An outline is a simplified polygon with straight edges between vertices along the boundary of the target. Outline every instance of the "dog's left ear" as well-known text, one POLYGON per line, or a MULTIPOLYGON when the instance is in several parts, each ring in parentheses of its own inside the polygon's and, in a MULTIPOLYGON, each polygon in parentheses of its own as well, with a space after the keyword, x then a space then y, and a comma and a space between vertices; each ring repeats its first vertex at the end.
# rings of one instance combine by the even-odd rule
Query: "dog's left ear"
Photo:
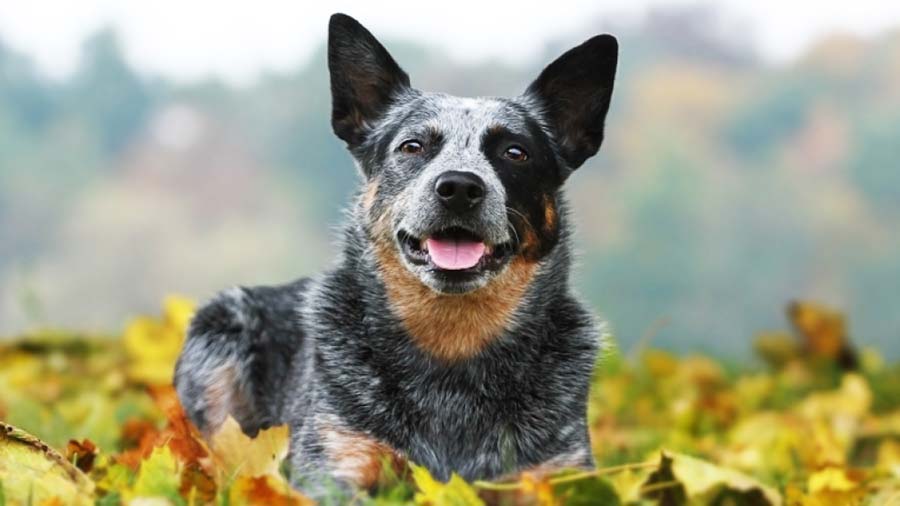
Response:
POLYGON ((604 136, 604 124, 611 100, 618 56, 618 42, 612 35, 599 35, 566 52, 543 70, 540 75, 527 89, 526 95, 537 100, 544 110, 548 126, 552 129, 564 159, 573 171, 598 151, 604 136))
POLYGON ((370 32, 352 17, 342 14, 334 14, 329 21, 328 56, 332 96, 332 126, 337 136, 353 147, 362 142, 371 123, 384 113, 397 93, 410 87, 409 77, 399 66, 384 47, 370 32))

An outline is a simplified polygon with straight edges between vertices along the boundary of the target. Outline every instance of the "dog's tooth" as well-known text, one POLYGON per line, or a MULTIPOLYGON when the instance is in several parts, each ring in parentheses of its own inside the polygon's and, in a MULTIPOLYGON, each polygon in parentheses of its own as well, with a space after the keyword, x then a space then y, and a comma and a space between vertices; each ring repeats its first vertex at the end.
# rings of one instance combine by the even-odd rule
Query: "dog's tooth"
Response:
POLYGON ((426 252, 428 251, 427 240, 425 239, 421 239, 420 242, 420 248, 421 250, 426 252))

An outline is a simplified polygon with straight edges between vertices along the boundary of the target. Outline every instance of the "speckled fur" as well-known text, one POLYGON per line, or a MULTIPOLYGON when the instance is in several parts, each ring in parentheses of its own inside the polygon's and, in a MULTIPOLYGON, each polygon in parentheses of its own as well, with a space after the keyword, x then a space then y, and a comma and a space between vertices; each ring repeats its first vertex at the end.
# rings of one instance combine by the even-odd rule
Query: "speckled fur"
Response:
POLYGON ((490 479, 529 469, 593 465, 585 417, 589 381, 601 344, 595 319, 570 290, 570 228, 562 186, 569 175, 600 147, 616 64, 616 43, 611 36, 594 37, 551 64, 522 96, 515 98, 461 98, 414 90, 405 74, 370 33, 349 17, 335 14, 330 25, 329 54, 334 109, 332 123, 338 136, 345 141, 365 181, 347 217, 340 254, 332 268, 319 276, 276 287, 232 288, 209 302, 195 315, 175 375, 175 386, 190 418, 208 435, 230 414, 249 435, 279 423, 291 427, 291 477, 296 486, 317 497, 326 497, 329 490, 374 486, 381 462, 415 461, 443 480, 455 472, 468 479, 490 479), (403 230, 419 237, 448 225, 476 229, 489 244, 513 244, 507 262, 452 288, 426 266, 410 263, 401 252, 396 233, 403 230), (465 218, 446 213, 433 195, 435 177, 448 170, 471 171, 483 179, 487 193, 478 213, 465 218), (512 166, 498 155, 511 140, 528 147, 530 163, 512 166), (397 145, 408 138, 424 139, 427 150, 417 157, 400 156, 397 145), (402 290, 422 291, 427 319, 412 317, 415 298, 402 290), (464 319, 464 325, 423 325, 433 313, 435 323, 444 318, 464 319))

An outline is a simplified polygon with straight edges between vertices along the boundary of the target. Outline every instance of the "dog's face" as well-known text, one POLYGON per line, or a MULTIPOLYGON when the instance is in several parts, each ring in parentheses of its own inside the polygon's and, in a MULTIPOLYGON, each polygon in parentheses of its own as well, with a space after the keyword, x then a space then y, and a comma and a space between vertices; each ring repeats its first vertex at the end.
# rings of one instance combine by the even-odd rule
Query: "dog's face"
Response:
POLYGON ((571 172, 598 150, 603 138, 603 125, 611 95, 617 58, 617 43, 611 36, 598 36, 571 50, 547 67, 523 95, 510 99, 488 98, 462 98, 413 90, 406 75, 377 40, 352 18, 339 14, 332 17, 329 36, 329 63, 333 101, 332 128, 347 144, 369 185, 361 200, 369 234, 421 282, 437 292, 459 294, 481 289, 516 259, 535 263, 553 249, 559 238, 558 191, 571 172))

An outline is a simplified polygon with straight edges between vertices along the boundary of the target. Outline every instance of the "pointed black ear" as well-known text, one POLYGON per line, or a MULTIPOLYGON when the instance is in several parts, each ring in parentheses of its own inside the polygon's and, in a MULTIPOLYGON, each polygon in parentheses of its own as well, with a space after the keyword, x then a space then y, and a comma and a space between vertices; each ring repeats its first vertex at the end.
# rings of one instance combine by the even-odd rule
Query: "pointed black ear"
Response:
POLYGON ((409 87, 409 78, 385 49, 370 32, 354 19, 344 14, 333 14, 329 21, 328 62, 331 80, 332 102, 332 124, 334 132, 351 146, 361 143, 370 124, 385 112, 395 94, 409 87))
POLYGON ((535 98, 544 109, 546 121, 554 133, 564 159, 572 170, 576 169, 597 152, 603 140, 605 118, 609 108, 618 57, 618 43, 612 35, 599 35, 566 52, 543 70, 540 75, 528 88, 526 95, 535 98))

